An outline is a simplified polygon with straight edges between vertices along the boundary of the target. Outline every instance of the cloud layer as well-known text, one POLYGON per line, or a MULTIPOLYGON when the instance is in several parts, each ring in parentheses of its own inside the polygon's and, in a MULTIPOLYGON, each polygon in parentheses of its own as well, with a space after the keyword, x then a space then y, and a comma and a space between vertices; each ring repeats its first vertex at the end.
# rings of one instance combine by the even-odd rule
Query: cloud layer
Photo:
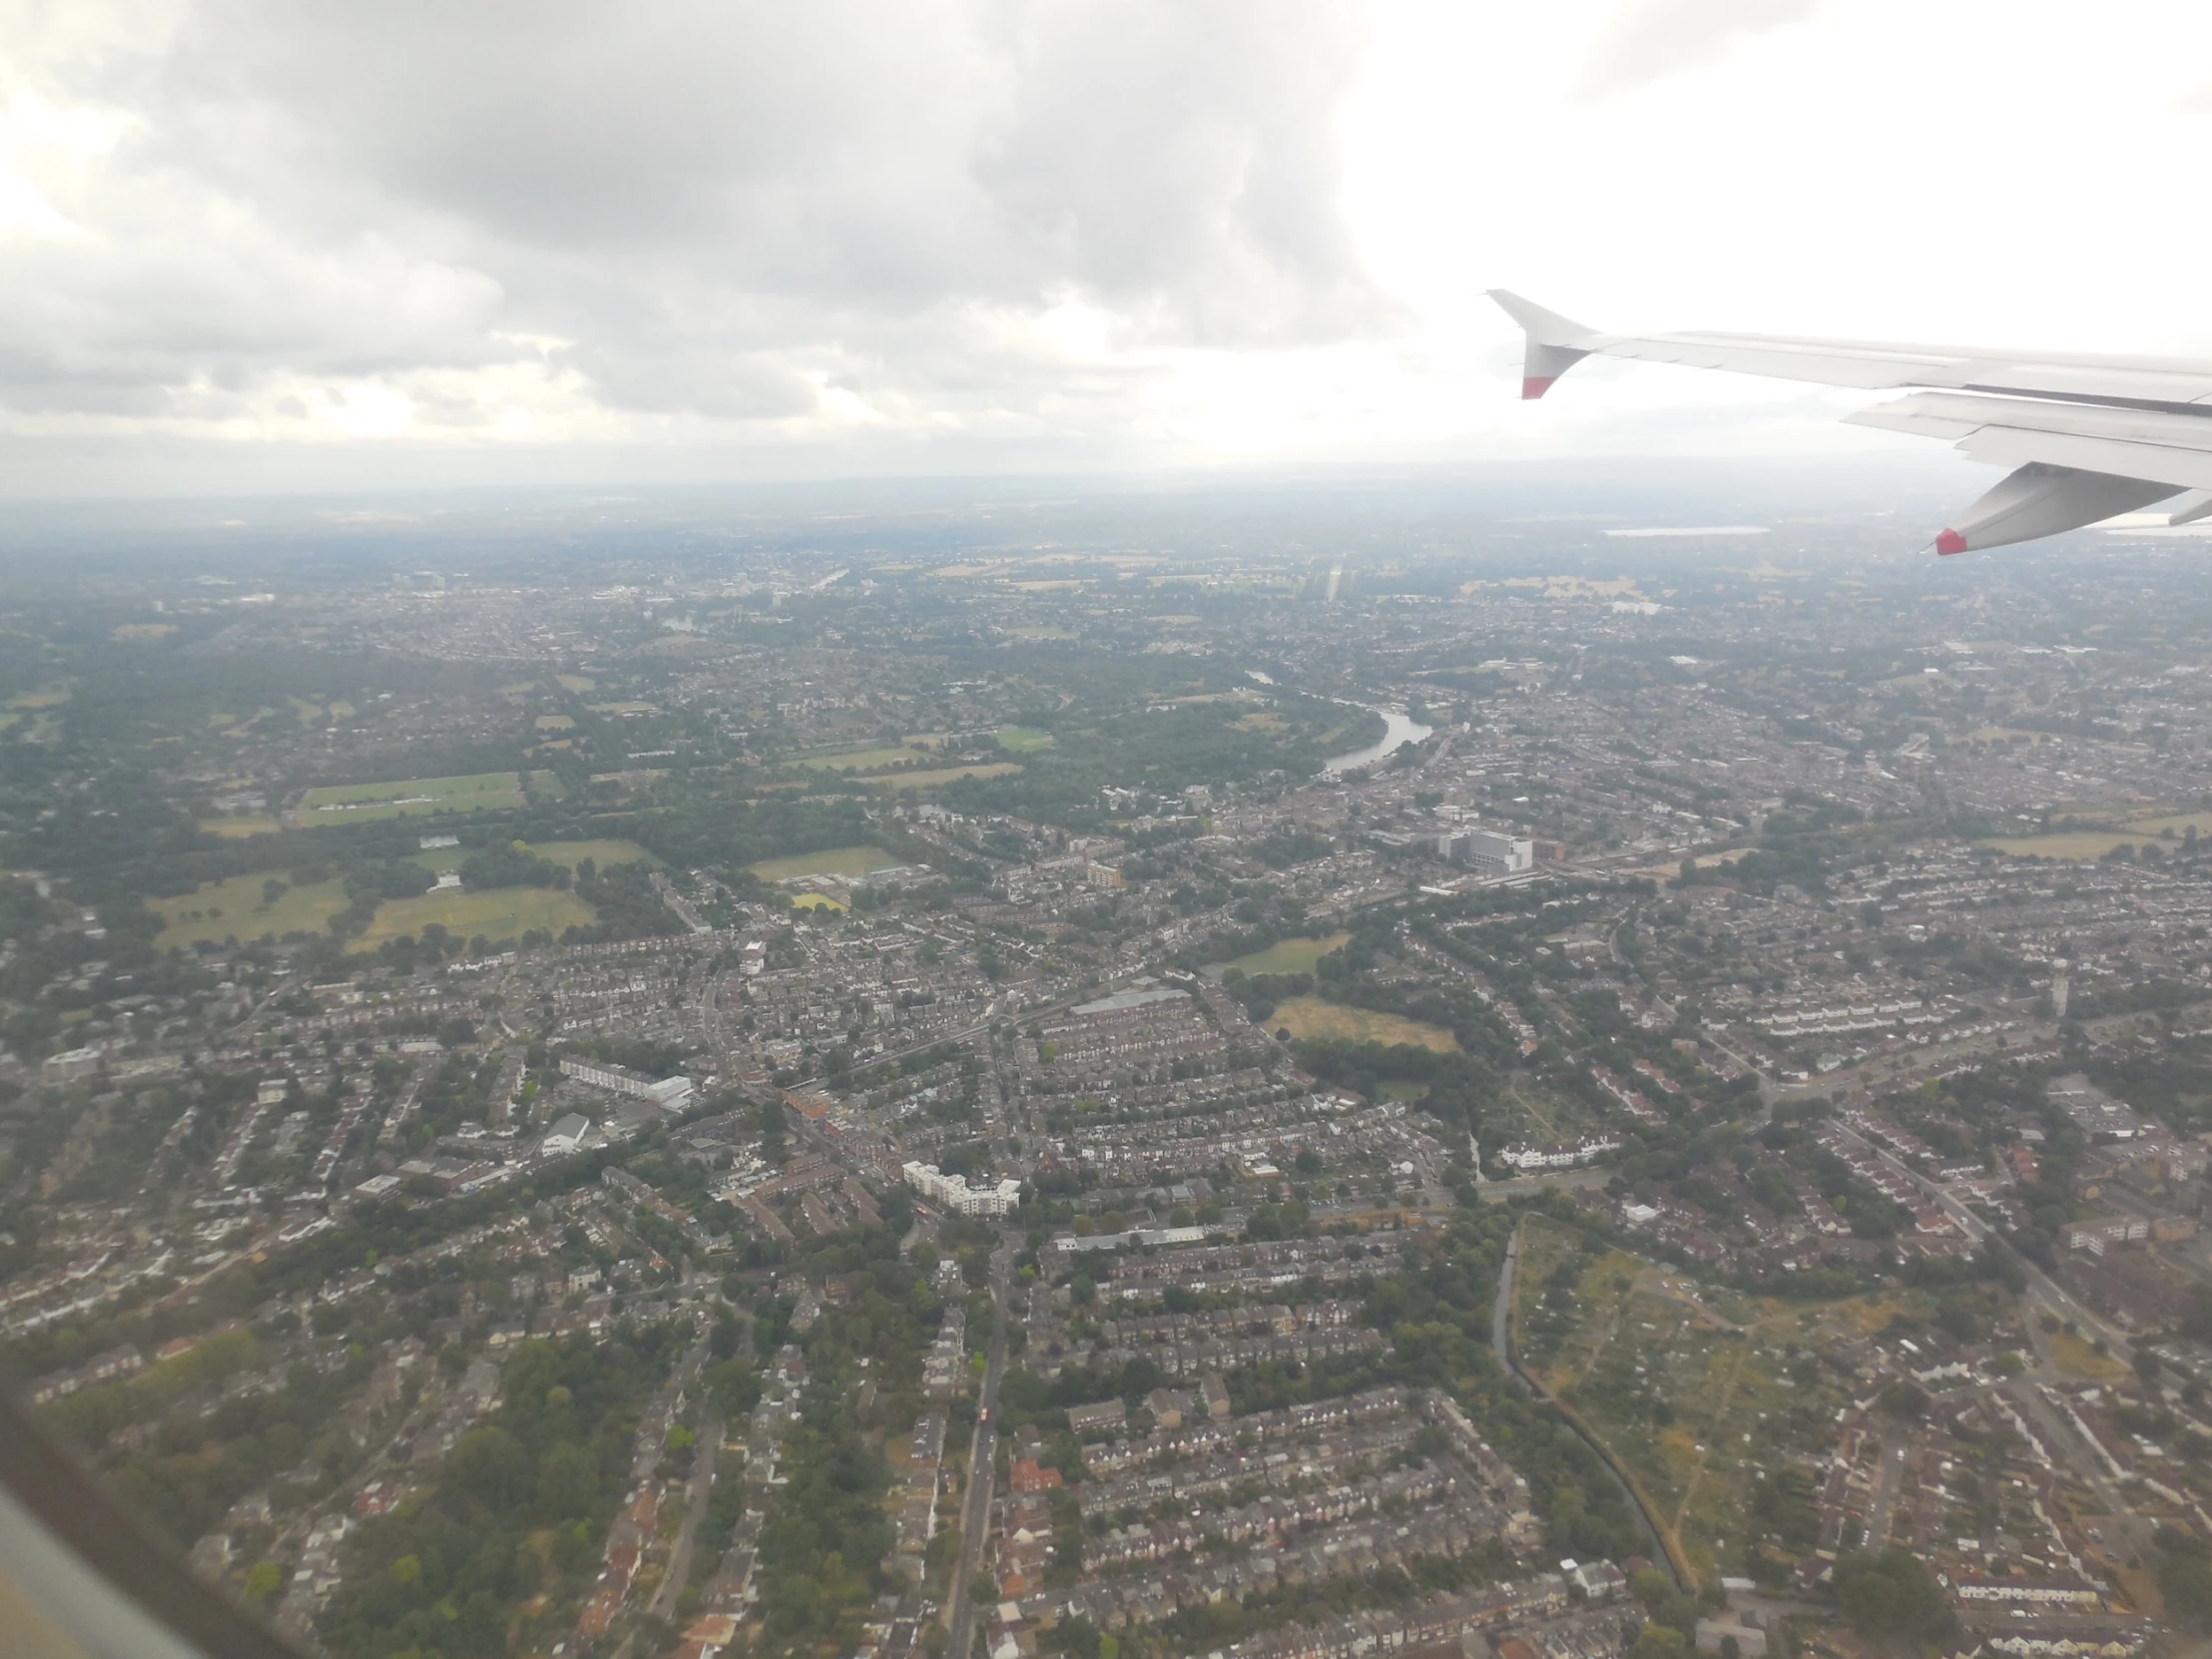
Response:
POLYGON ((1134 350, 1279 348, 1388 331, 1395 312, 1363 271, 1340 213, 1336 116, 1358 73, 1365 24, 1347 0, 915 0, 908 4, 394 0, 373 6, 207 0, 159 14, 17 13, 0 215, 0 410, 19 430, 465 434, 696 439, 722 426, 1024 426, 1123 397, 1134 350))
POLYGON ((1624 0, 1591 44, 1577 89, 1584 98, 1601 98, 1635 89, 1671 75, 1719 63, 1742 42, 1812 16, 1821 0, 1624 0))
POLYGON ((2200 0, 2145 0, 2086 16, 2053 0, 0 0, 0 493, 537 477, 606 481, 1580 454, 1838 451, 1913 442, 1835 423, 1860 398, 1649 366, 1586 364, 1541 404, 1518 403, 1519 340, 1481 291, 1500 284, 1607 327, 1699 327, 2212 355, 2200 280, 2212 230, 2173 207, 2173 183, 2207 144, 2212 13, 2200 0))

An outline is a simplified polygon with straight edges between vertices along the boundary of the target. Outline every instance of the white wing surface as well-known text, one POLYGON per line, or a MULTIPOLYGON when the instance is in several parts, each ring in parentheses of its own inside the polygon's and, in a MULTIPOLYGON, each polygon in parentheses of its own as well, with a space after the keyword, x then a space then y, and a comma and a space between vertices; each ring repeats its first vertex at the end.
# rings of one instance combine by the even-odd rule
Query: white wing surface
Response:
MULTIPOLYGON (((1610 334, 1556 314, 1503 289, 1490 294, 1526 332, 1522 397, 1540 398, 1573 363, 1592 353, 1873 390, 1927 388, 1847 417, 1855 423, 1947 438, 1971 458, 2018 468, 1935 540, 1938 553, 1956 553, 2059 533, 2190 490, 2212 491, 2212 361, 1716 333, 1610 334)), ((2212 514, 2210 500, 2173 515, 2177 523, 2212 514)))

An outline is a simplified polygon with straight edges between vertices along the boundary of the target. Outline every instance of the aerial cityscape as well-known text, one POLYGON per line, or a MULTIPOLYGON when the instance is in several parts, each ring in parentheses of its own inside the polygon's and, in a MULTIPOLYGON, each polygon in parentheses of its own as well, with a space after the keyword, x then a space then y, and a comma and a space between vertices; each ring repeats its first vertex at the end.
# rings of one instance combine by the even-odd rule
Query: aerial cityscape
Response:
POLYGON ((987 487, 830 510, 815 498, 480 500, 411 515, 268 507, 219 535, 174 528, 158 562, 85 532, 66 562, 14 555, 0 628, 0 1351, 17 1392, 145 1523, 309 1653, 1345 1659, 1380 1647, 1525 1659, 1960 1652, 2119 1656, 2160 1649, 2212 1613, 2212 1255, 2199 1231, 2212 1165, 2212 619, 2192 537, 2104 531, 1938 564, 1852 483, 1789 515, 1778 482, 1614 499, 1392 481, 1312 485, 1303 504, 1203 487, 1170 498, 987 487))
POLYGON ((2185 167, 2212 131, 2212 5, 2011 0, 628 0, 623 4, 69 0, 0 14, 0 1659, 2212 1659, 2212 340, 2185 167))

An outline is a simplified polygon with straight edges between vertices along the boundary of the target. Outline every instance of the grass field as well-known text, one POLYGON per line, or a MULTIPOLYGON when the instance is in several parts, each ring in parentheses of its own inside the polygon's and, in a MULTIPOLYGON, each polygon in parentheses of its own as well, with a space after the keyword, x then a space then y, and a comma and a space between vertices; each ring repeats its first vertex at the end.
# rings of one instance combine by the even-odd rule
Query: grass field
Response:
POLYGON ((596 681, 588 676, 569 674, 562 674, 555 677, 557 684, 564 689, 575 694, 588 693, 596 689, 596 681))
POLYGON ((824 908, 841 912, 847 911, 849 906, 827 894, 815 891, 807 891, 794 895, 791 906, 795 909, 809 909, 824 908))
POLYGON ((817 770, 861 771, 886 767, 921 758, 916 750, 900 745, 852 749, 834 749, 815 752, 797 757, 795 765, 817 770))
POLYGON ((381 903, 366 932, 349 943, 348 950, 365 950, 402 934, 418 935, 425 924, 442 923, 452 934, 464 938, 480 935, 492 940, 517 939, 526 931, 537 927, 557 935, 569 925, 588 925, 597 920, 596 912, 571 892, 547 888, 513 887, 479 892, 448 889, 381 903))
POLYGON ((1296 1039, 1339 1039, 1357 1042, 1377 1042, 1386 1046, 1402 1044, 1440 1051, 1458 1051, 1458 1041, 1448 1030, 1394 1015, 1331 1003, 1306 995, 1280 1004, 1265 1022, 1270 1030, 1288 1028, 1296 1039))
POLYGON ((2106 831, 2079 831, 2035 836, 1993 838, 1979 844, 2016 856, 2031 856, 2071 861, 2095 861, 2116 846, 2140 844, 2146 837, 2106 831))
MULTIPOLYGON (((619 863, 642 862, 658 867, 659 861, 635 841, 614 839, 526 843, 533 853, 572 871, 584 857, 591 857, 601 870, 619 863)), ((474 849, 463 845, 422 850, 410 855, 410 861, 434 872, 457 870, 474 849)))
POLYGON ((325 787, 308 791, 302 799, 298 817, 304 825, 363 822, 434 813, 520 808, 523 804, 521 777, 515 772, 508 772, 388 783, 325 787))
POLYGON ((1249 975, 1312 972, 1321 957, 1339 948, 1349 940, 1350 933, 1340 932, 1323 938, 1297 937, 1280 940, 1262 950, 1252 952, 1220 965, 1223 969, 1234 967, 1249 975))
POLYGON ((913 772, 885 774, 858 778, 857 782, 893 788, 928 788, 965 778, 991 778, 1019 773, 1025 769, 1014 763, 990 763, 913 772))
POLYGON ((278 832, 283 827, 276 818, 267 815, 251 815, 200 821, 198 828, 204 832, 211 833, 223 838, 244 838, 255 834, 278 832))
POLYGON ((1022 727, 1008 727, 998 731, 996 738, 999 747, 1011 753, 1024 754, 1051 748, 1054 743, 1053 735, 1041 729, 1022 727))
POLYGON ((529 842, 531 852, 573 871, 582 859, 590 857, 601 871, 617 864, 640 862, 659 868, 660 860, 636 842, 622 839, 529 842))
POLYGON ((856 878, 881 869, 896 867, 900 861, 881 848, 869 844, 827 849, 760 861, 748 867, 762 881, 775 882, 794 880, 811 875, 830 875, 856 878))
POLYGON ((2107 1382, 2130 1375, 2130 1368, 2107 1355, 2099 1356, 2088 1341, 2069 1333, 2061 1332, 2050 1337, 2052 1358, 2062 1372, 2069 1376, 2092 1382, 2107 1382))
POLYGON ((575 725, 574 718, 564 715, 542 715, 535 718, 534 728, 543 732, 571 731, 575 725))
POLYGON ((2171 830, 2173 838, 2165 842, 2171 847, 2192 826, 2200 837, 2212 835, 2212 813, 2173 813, 2154 810, 2127 814, 2118 830, 2085 830, 2035 835, 1994 837, 1977 843, 2016 856, 2031 856, 2078 861, 2095 861, 2118 845, 2140 846, 2162 840, 2162 831, 2171 830))
MULTIPOLYGON (((267 933, 323 932, 330 917, 348 906, 342 883, 335 879, 302 887, 291 887, 284 871, 266 871, 227 878, 180 897, 152 900, 150 906, 165 923, 155 942, 161 948, 204 941, 219 943, 231 935, 249 941, 267 933), (263 903, 263 882, 272 878, 288 883, 274 904, 263 903)), ((237 825, 245 820, 218 821, 237 825)))

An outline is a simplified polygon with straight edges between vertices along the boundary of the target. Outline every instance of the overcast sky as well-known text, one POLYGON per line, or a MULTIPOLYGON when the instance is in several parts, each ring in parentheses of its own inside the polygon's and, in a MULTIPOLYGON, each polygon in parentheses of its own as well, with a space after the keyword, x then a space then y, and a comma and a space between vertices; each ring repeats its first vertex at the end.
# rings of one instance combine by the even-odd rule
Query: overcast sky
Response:
POLYGON ((2187 190, 2212 148, 2212 8, 2197 0, 22 0, 0 11, 0 490, 494 480, 756 477, 1632 453, 1857 452, 1910 442, 1834 424, 1864 397, 1632 365, 1585 364, 1540 406, 1517 403, 1518 337, 1480 293, 1501 284, 1604 327, 1691 326, 2212 354, 2207 218, 2187 190))

